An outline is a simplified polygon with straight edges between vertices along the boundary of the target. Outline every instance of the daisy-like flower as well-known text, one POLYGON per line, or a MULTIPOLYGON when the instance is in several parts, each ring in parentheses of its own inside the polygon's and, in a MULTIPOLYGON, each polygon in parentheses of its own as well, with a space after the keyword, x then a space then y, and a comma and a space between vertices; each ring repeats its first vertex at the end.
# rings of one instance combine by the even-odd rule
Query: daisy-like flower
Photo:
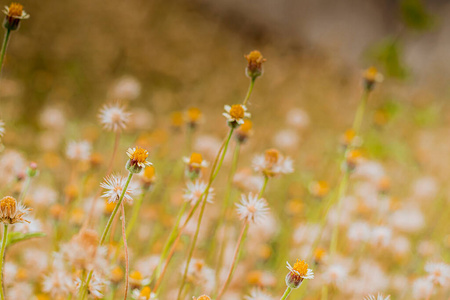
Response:
POLYGON ((438 286, 446 286, 448 282, 449 284, 450 278, 450 265, 443 263, 435 263, 429 262, 425 265, 424 269, 428 274, 428 278, 434 284, 438 286))
POLYGON ((293 172, 293 161, 288 157, 283 156, 278 150, 274 149, 267 149, 263 155, 259 155, 255 156, 252 162, 254 170, 258 172, 262 172, 264 176, 273 177, 282 174, 287 174, 293 172))
MULTIPOLYGON (((127 179, 119 175, 110 175, 105 178, 103 183, 99 185, 106 190, 101 197, 107 198, 109 203, 113 202, 114 203, 119 200, 125 186, 127 179)), ((124 200, 130 203, 134 202, 132 197, 136 192, 133 187, 129 185, 124 195, 124 200)))
POLYGON ((376 83, 381 83, 384 79, 383 75, 380 73, 378 71, 374 66, 370 67, 366 70, 365 71, 363 75, 364 82, 364 86, 367 91, 372 91, 376 83))
POLYGON ((367 300, 388 300, 390 299, 390 295, 389 295, 386 297, 385 297, 380 293, 379 292, 377 296, 371 295, 369 295, 363 299, 367 300))
POLYGON ((115 132, 119 132, 125 129, 129 121, 130 113, 125 111, 125 107, 118 104, 107 104, 102 107, 99 114, 99 118, 101 123, 106 130, 115 132))
POLYGON ((289 272, 286 276, 285 281, 287 286, 294 289, 298 288, 300 286, 304 279, 312 279, 314 278, 314 274, 312 270, 308 269, 308 265, 305 261, 297 259, 296 263, 292 267, 287 261, 287 267, 289 271, 289 272))
POLYGON ((136 289, 134 289, 131 296, 133 300, 151 300, 155 299, 156 300, 156 294, 152 292, 150 287, 146 286, 141 289, 142 290, 136 289))
POLYGON ((250 78, 254 80, 255 79, 263 74, 263 70, 262 65, 266 60, 262 55, 260 51, 256 50, 255 50, 248 53, 250 54, 243 56, 247 59, 248 65, 246 68, 246 75, 250 78))
POLYGON ((130 148, 127 150, 127 154, 129 158, 129 160, 127 163, 126 167, 130 172, 134 173, 138 173, 144 168, 147 166, 153 165, 145 159, 149 158, 148 157, 148 151, 144 149, 139 147, 134 147, 136 148, 130 148))
MULTIPOLYGON (((185 194, 184 192, 183 198, 186 202, 190 202, 190 206, 195 206, 197 202, 201 199, 207 187, 207 183, 203 181, 199 180, 194 181, 196 182, 188 182, 187 185, 187 189, 185 189, 185 194)), ((209 189, 208 196, 206 200, 209 203, 213 203, 214 191, 214 190, 211 186, 209 189)))
POLYGON ((327 266, 326 270, 323 275, 324 280, 327 284, 331 284, 338 288, 344 283, 348 276, 348 271, 347 267, 341 264, 339 264, 335 263, 328 266, 327 266))
POLYGON ((51 295, 53 299, 66 298, 72 291, 75 287, 75 285, 70 274, 63 270, 51 270, 48 275, 44 276, 42 286, 42 290, 47 293, 51 295))
POLYGON ((190 157, 183 157, 183 161, 187 166, 186 172, 186 176, 190 178, 191 180, 196 178, 199 176, 202 169, 208 167, 208 163, 205 159, 204 161, 200 153, 194 153, 196 152, 192 153, 190 157))
POLYGON ((247 110, 246 106, 238 104, 236 104, 231 106, 229 105, 225 105, 224 108, 226 112, 222 114, 227 118, 227 121, 230 127, 235 128, 239 127, 240 125, 244 124, 244 119, 246 118, 250 118, 251 114, 247 112, 247 110))
POLYGON ((412 289, 412 293, 414 298, 417 299, 425 299, 429 297, 433 294, 434 290, 434 285, 432 281, 427 278, 418 278, 413 282, 412 289))
POLYGON ((0 221, 4 224, 13 224, 17 223, 30 222, 27 220, 23 219, 23 216, 27 214, 32 209, 27 208, 23 205, 17 203, 16 199, 10 196, 7 196, 0 200, 0 221))
POLYGON ((245 296, 244 299, 247 300, 273 300, 274 298, 260 289, 258 288, 253 288, 250 293, 250 295, 245 296))
POLYGON ((66 150, 66 154, 69 159, 73 160, 86 161, 90 159, 90 157, 92 149, 92 144, 85 140, 82 141, 73 141, 69 142, 69 143, 66 150))
POLYGON ((185 114, 184 118, 186 122, 191 128, 195 128, 198 124, 200 124, 203 119, 203 115, 200 109, 196 107, 190 107, 185 113, 185 114))
POLYGON ((129 276, 129 283, 132 289, 139 288, 147 285, 151 282, 150 277, 144 277, 141 272, 135 270, 131 272, 129 276))
POLYGON ((249 222, 258 223, 263 220, 267 215, 269 209, 267 203, 265 199, 261 198, 256 194, 249 193, 248 196, 242 194, 241 199, 241 203, 236 204, 237 208, 237 212, 241 220, 249 222))
POLYGON ((5 6, 3 13, 6 15, 5 20, 3 25, 6 29, 11 30, 16 30, 19 28, 20 20, 29 18, 29 14, 28 14, 23 10, 23 6, 21 4, 15 3, 11 3, 9 7, 5 6))

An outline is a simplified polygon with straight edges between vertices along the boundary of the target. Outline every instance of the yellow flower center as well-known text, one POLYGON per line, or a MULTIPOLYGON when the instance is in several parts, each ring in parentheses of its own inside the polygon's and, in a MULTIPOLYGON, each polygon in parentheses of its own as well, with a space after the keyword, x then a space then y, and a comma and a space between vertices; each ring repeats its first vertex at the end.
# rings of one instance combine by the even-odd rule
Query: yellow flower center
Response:
POLYGON ((236 120, 243 119, 245 115, 245 111, 242 105, 232 105, 229 113, 232 118, 236 120))
POLYGON ((243 124, 239 127, 239 131, 246 133, 250 132, 252 128, 252 121, 251 121, 247 119, 245 119, 243 124))
POLYGON ((265 61, 266 61, 265 57, 264 59, 260 51, 256 50, 253 50, 255 51, 251 51, 248 55, 245 55, 245 57, 247 60, 249 64, 260 64, 265 61))
POLYGON ((348 144, 351 143, 351 142, 355 137, 356 136, 356 132, 352 129, 347 129, 344 135, 345 142, 348 144))
POLYGON ((0 210, 6 212, 14 213, 16 209, 16 206, 17 202, 15 198, 8 196, 7 196, 0 200, 0 210))
POLYGON ((133 273, 132 271, 130 275, 129 275, 131 279, 137 280, 141 280, 143 279, 142 274, 138 271, 133 271, 133 273))
POLYGON ((150 298, 151 290, 151 288, 147 286, 146 286, 144 287, 143 287, 140 293, 141 298, 142 297, 146 297, 148 299, 150 298))
POLYGON ((199 271, 201 271, 203 269, 204 265, 205 264, 201 261, 196 261, 195 265, 195 269, 199 271))
POLYGON ((148 156, 148 151, 139 147, 136 147, 135 151, 131 154, 131 160, 135 161, 139 163, 144 163, 146 160, 148 156))
POLYGON ((23 6, 21 4, 15 3, 11 3, 8 10, 8 16, 11 17, 18 17, 22 16, 23 10, 23 6))
POLYGON ((203 160, 201 154, 197 153, 194 152, 193 154, 192 152, 189 163, 192 164, 201 164, 203 160))
POLYGON ((314 256, 316 261, 321 261, 324 256, 326 252, 325 251, 323 248, 317 248, 315 251, 314 256))
POLYGON ((305 261, 301 260, 297 260, 293 267, 293 270, 297 271, 300 275, 301 276, 305 276, 307 274, 308 270, 308 265, 305 261))
POLYGON ((378 73, 378 70, 374 67, 372 66, 365 71, 364 78, 369 81, 375 81, 377 77, 378 73))
POLYGON ((177 112, 173 112, 171 116, 172 125, 176 127, 179 127, 183 125, 183 116, 182 112, 178 111, 177 112))
POLYGON ((123 272, 121 268, 119 267, 115 267, 112 271, 111 277, 113 281, 119 281, 121 280, 123 276, 123 272))
POLYGON ((155 174, 155 170, 154 166, 150 166, 146 167, 144 171, 144 175, 143 175, 145 179, 149 179, 150 180, 154 178, 155 174))
POLYGON ((211 298, 210 297, 206 295, 203 295, 198 298, 195 300, 211 300, 211 298))
POLYGON ((201 109, 195 108, 189 108, 187 112, 187 115, 190 122, 196 122, 201 118, 202 114, 200 110, 201 109))
POLYGON ((278 161, 280 156, 280 152, 278 150, 274 149, 268 149, 270 150, 266 150, 265 155, 265 161, 270 165, 276 164, 278 161))

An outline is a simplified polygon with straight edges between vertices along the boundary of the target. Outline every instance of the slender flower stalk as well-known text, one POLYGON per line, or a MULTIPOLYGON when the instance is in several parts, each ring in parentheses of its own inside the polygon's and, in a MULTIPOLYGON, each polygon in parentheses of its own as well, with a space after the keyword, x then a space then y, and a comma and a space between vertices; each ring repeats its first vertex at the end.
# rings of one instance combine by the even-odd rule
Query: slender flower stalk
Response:
POLYGON ((1 271, 0 278, 0 294, 1 300, 3 300, 5 299, 4 292, 4 282, 3 277, 4 267, 5 251, 7 238, 8 232, 8 224, 4 224, 3 229, 3 235, 1 248, 0 257, 0 273, 1 271))
POLYGON ((140 196, 136 202, 133 206, 133 208, 132 215, 127 228, 126 231, 126 235, 128 238, 133 229, 136 223, 139 216, 140 209, 142 205, 144 199, 146 195, 149 190, 149 187, 144 187, 144 188, 140 196))
POLYGON ((125 285, 124 300, 128 299, 127 298, 128 290, 129 286, 128 281, 129 283, 129 258, 127 241, 126 237, 125 226, 126 223, 125 218, 125 213, 124 204, 122 200, 121 206, 122 220, 122 235, 124 248, 125 256, 125 264, 126 266, 125 271, 126 269, 125 276, 125 285))
POLYGON ((7 29, 6 29, 0 54, 0 75, 1 75, 3 68, 4 56, 5 58, 7 47, 9 42, 11 30, 7 29))
MULTIPOLYGON (((179 290, 177 298, 179 300, 181 296, 186 280, 189 266, 196 244, 198 236, 200 229, 201 223, 206 205, 210 188, 220 169, 224 160, 228 147, 231 138, 234 131, 234 127, 230 126, 229 134, 226 140, 222 151, 220 160, 216 168, 211 170, 211 174, 208 185, 205 191, 205 194, 202 199, 202 203, 197 225, 197 226, 188 256, 187 261, 182 280, 179 290)), ((220 150, 218 155, 220 155, 220 150)))
POLYGON ((292 288, 288 287, 287 287, 284 293, 280 299, 280 300, 284 300, 287 299, 290 294, 292 290, 292 288))
POLYGON ((257 78, 251 78, 247 93, 244 99, 243 104, 245 106, 246 106, 249 100, 253 90, 256 79, 257 78))

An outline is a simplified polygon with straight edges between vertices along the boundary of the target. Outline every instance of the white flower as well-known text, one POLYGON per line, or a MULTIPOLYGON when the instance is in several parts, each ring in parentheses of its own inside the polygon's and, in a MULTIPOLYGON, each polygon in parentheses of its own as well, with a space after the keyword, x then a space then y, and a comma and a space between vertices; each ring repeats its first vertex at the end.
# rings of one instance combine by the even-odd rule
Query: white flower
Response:
POLYGON ((124 107, 118 104, 107 104, 102 107, 99 114, 99 118, 101 123, 106 130, 115 132, 119 132, 125 129, 129 121, 130 113, 125 111, 124 107))
POLYGON ((141 85, 139 81, 135 78, 131 76, 124 76, 113 86, 111 91, 110 92, 110 97, 114 99, 133 100, 139 97, 141 93, 141 85))
POLYGON ((412 289, 413 297, 417 299, 425 299, 429 297, 433 292, 434 286, 433 282, 427 278, 420 278, 415 280, 412 286, 412 289))
POLYGON ((140 290, 138 289, 134 289, 131 295, 132 299, 137 300, 156 300, 157 298, 155 293, 152 293, 149 287, 144 287, 140 290))
POLYGON ((84 161, 89 160, 91 154, 92 146, 88 141, 84 140, 82 141, 73 141, 69 142, 69 143, 66 150, 66 154, 69 159, 74 160, 84 161))
POLYGON ((425 266, 425 270, 428 274, 428 278, 436 285, 442 286, 446 286, 449 283, 450 279, 450 265, 440 262, 442 263, 436 263, 428 262, 425 266))
POLYGON ((347 237, 349 240, 357 242, 366 241, 370 238, 371 232, 370 226, 365 222, 361 221, 358 221, 351 224, 347 232, 347 237))
POLYGON ((258 288, 253 288, 250 293, 250 295, 244 297, 245 300, 273 300, 274 298, 260 289, 258 288))
POLYGON ((308 114, 303 110, 298 108, 292 108, 294 109, 290 109, 286 115, 286 123, 291 126, 295 127, 299 129, 303 129, 307 127, 309 125, 310 121, 308 114))
POLYGON ((369 296, 365 297, 365 300, 388 300, 390 299, 390 295, 389 295, 386 297, 385 297, 380 293, 379 292, 377 296, 371 295, 367 295, 369 296))
POLYGON ((63 270, 53 270, 49 272, 49 275, 45 276, 43 281, 42 286, 43 291, 51 295, 53 299, 57 299, 61 297, 64 298, 74 289, 75 285, 70 274, 63 270))
MULTIPOLYGON (((119 175, 110 175, 105 178, 103 183, 99 185, 106 190, 101 197, 107 198, 109 202, 117 202, 121 196, 127 180, 126 178, 119 175)), ((133 201, 132 195, 134 195, 136 191, 130 184, 127 189, 124 196, 124 200, 129 202, 127 203, 132 203, 133 201)))
POLYGON ((314 279, 314 274, 312 270, 308 268, 306 272, 307 273, 301 273, 297 270, 301 269, 298 267, 297 266, 298 263, 300 267, 304 265, 305 264, 303 261, 299 261, 299 259, 294 265, 294 267, 293 267, 288 263, 290 262, 286 262, 287 265, 286 266, 290 272, 302 278, 303 279, 314 279))
POLYGON ((371 237, 371 241, 372 245, 377 246, 387 247, 391 242, 392 236, 392 230, 389 228, 385 226, 378 226, 372 229, 371 237))
POLYGON ((247 112, 247 107, 239 104, 238 104, 230 106, 231 105, 225 105, 224 108, 226 112, 222 114, 227 118, 228 123, 231 123, 235 122, 240 125, 244 124, 244 119, 246 118, 250 118, 251 114, 247 112))
POLYGON ((241 204, 236 204, 237 208, 237 212, 241 220, 245 220, 245 221, 257 223, 265 219, 269 209, 267 203, 265 199, 261 198, 256 194, 249 193, 248 197, 242 193, 241 200, 241 204))
POLYGON ((266 150, 265 154, 257 155, 253 158, 252 164, 255 171, 263 173, 266 176, 275 176, 281 174, 288 174, 294 172, 293 166, 293 162, 291 158, 283 156, 278 150, 274 149, 266 150))
POLYGON ((337 264, 332 264, 327 267, 326 270, 322 276, 326 283, 328 284, 332 284, 338 288, 344 283, 348 276, 348 269, 344 265, 335 263, 337 264))
MULTIPOLYGON (((199 180, 194 181, 196 182, 188 182, 187 185, 187 189, 185 189, 185 194, 184 192, 183 198, 186 202, 190 202, 191 207, 196 205, 196 204, 203 196, 207 187, 207 183, 203 181, 199 180)), ((206 200, 209 203, 213 203, 214 192, 212 187, 209 188, 208 196, 206 200)))

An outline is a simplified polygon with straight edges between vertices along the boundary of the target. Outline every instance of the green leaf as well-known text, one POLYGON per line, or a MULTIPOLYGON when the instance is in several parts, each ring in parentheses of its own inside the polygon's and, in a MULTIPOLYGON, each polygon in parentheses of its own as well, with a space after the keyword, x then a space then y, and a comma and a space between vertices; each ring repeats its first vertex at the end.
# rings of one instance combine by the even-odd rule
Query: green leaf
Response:
POLYGON ((425 30, 431 28, 434 22, 433 17, 426 9, 421 0, 403 0, 400 4, 401 13, 403 21, 409 28, 417 30, 425 30))
POLYGON ((10 232, 9 234, 8 232, 7 242, 7 246, 10 246, 21 241, 28 240, 33 238, 37 238, 46 236, 46 234, 42 232, 28 233, 14 232, 10 232))

